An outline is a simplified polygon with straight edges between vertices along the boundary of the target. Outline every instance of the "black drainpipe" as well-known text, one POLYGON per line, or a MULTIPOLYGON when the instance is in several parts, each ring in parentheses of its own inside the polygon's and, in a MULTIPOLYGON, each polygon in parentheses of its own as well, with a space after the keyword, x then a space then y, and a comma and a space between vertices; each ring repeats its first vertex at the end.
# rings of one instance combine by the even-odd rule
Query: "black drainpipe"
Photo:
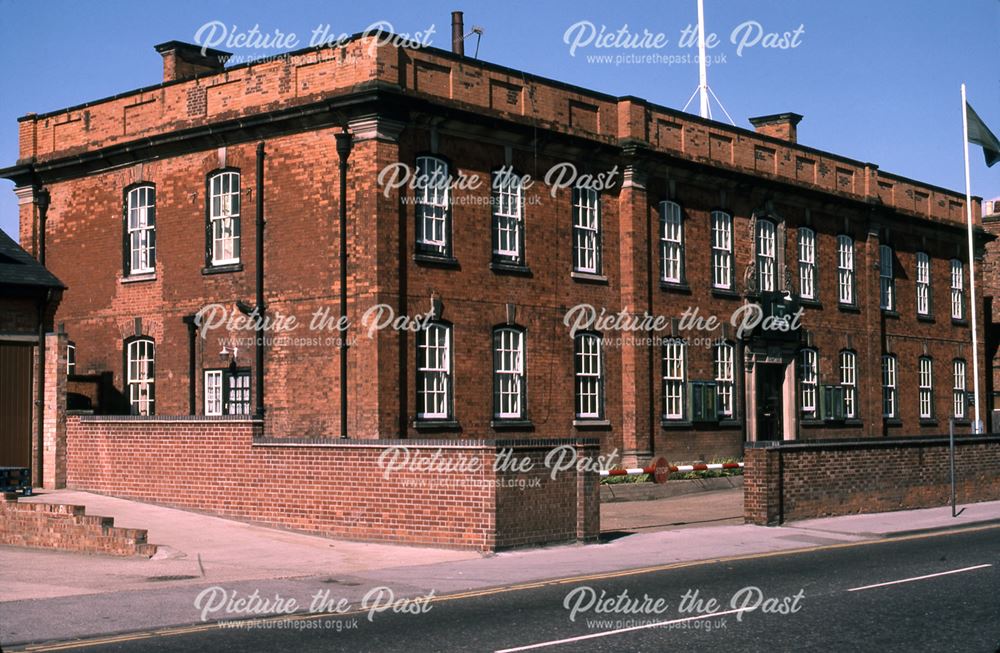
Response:
POLYGON ((196 349, 196 315, 188 315, 183 317, 183 322, 187 325, 188 333, 189 385, 188 391, 189 407, 189 415, 196 415, 196 349))
MULTIPOLYGON (((340 265, 340 313, 342 318, 347 315, 347 263, 348 259, 347 250, 347 180, 348 160, 352 147, 352 135, 345 127, 343 131, 335 134, 337 151, 339 159, 339 181, 340 265)), ((348 418, 347 367, 348 343, 348 329, 345 320, 344 329, 340 335, 340 404, 341 438, 345 440, 348 436, 347 422, 348 418)))
MULTIPOLYGON (((46 355, 45 336, 45 319, 52 291, 48 289, 45 293, 39 303, 38 312, 38 350, 37 417, 37 434, 36 469, 35 481, 38 486, 42 486, 43 476, 44 442, 45 377, 45 359, 46 355)), ((38 260, 41 265, 45 266, 45 240, 47 213, 50 201, 50 194, 46 189, 42 188, 36 191, 36 200, 39 212, 38 251, 38 260)))
MULTIPOLYGON (((264 206, 264 165, 265 151, 263 142, 259 142, 256 151, 256 260, 256 306, 258 313, 258 318, 263 324, 266 308, 264 302, 264 231, 265 227, 264 206)), ((264 418, 265 409, 264 404, 265 381, 264 370, 264 333, 258 330, 255 340, 256 392, 256 416, 259 420, 264 418)))

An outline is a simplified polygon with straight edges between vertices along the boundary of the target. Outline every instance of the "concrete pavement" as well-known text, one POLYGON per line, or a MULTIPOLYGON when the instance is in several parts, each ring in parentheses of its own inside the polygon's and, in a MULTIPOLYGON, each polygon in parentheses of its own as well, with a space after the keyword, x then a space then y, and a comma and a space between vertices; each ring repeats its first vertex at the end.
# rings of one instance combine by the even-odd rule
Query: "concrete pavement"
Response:
POLYGON ((114 517, 116 526, 148 529, 148 542, 159 545, 153 559, 129 558, 0 546, 0 574, 4 579, 3 601, 148 589, 153 582, 158 586, 311 576, 325 572, 352 573, 419 562, 430 563, 479 558, 476 552, 365 543, 332 539, 259 526, 203 514, 77 491, 41 491, 20 501, 85 505, 87 514, 114 517))
MULTIPOLYGON (((150 541, 180 543, 181 557, 153 560, 122 559, 82 554, 0 548, 0 574, 19 599, 0 602, 0 641, 4 644, 45 641, 198 623, 202 616, 195 606, 196 597, 207 586, 218 586, 243 597, 257 591, 262 596, 294 597, 304 607, 323 589, 357 605, 372 587, 387 586, 397 597, 482 591, 486 589, 649 567, 690 564, 701 561, 879 540, 898 533, 1000 522, 1000 501, 968 505, 960 518, 952 519, 949 508, 849 516, 770 527, 736 524, 713 526, 694 525, 666 530, 647 529, 633 534, 618 534, 601 545, 569 545, 508 552, 486 557, 473 553, 343 542, 261 528, 181 511, 181 515, 156 514, 163 520, 198 521, 196 527, 124 523, 150 528, 150 541), (221 538, 210 532, 214 527, 227 531, 232 539, 221 538)), ((733 501, 733 496, 709 498, 720 506, 733 501)), ((106 513, 118 500, 100 498, 106 513)), ((133 510, 170 510, 139 504, 133 510)), ((640 502, 648 511, 657 501, 640 502)), ((209 621, 228 617, 224 614, 212 614, 209 621)))

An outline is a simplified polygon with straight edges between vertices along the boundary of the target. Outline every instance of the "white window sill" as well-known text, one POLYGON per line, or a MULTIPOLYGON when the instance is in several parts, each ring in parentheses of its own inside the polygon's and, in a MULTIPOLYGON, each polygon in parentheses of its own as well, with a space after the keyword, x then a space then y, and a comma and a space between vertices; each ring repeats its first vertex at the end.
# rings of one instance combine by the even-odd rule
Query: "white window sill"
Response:
POLYGON ((157 276, 155 271, 147 272, 131 274, 120 278, 119 282, 123 284, 146 282, 156 280, 157 276))

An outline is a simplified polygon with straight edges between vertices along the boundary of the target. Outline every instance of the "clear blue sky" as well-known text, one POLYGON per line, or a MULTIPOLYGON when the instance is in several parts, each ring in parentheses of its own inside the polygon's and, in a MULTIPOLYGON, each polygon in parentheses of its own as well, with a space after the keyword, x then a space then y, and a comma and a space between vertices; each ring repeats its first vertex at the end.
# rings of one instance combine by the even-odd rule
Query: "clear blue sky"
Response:
MULTIPOLYGON (((243 32, 257 24, 262 33, 295 33, 304 46, 318 25, 330 25, 330 33, 355 33, 378 21, 387 21, 400 33, 426 32, 433 24, 432 46, 450 48, 450 10, 460 9, 466 12, 466 24, 486 27, 479 58, 616 95, 636 95, 666 106, 682 108, 697 84, 696 64, 588 64, 587 55, 651 54, 680 55, 693 51, 677 45, 682 29, 696 20, 696 0, 617 0, 613 2, 548 2, 509 0, 499 2, 383 0, 379 2, 174 0, 154 3, 131 1, 81 2, 0 0, 0 167, 13 164, 17 156, 17 117, 29 112, 46 112, 159 82, 162 62, 152 45, 169 40, 193 41, 200 26, 218 20, 243 32), (569 28, 582 20, 615 32, 626 24, 631 34, 662 33, 669 43, 660 49, 636 50, 580 46, 573 57, 563 38, 569 28)), ((971 103, 995 133, 1000 133, 1000 54, 996 51, 1000 24, 1000 0, 839 0, 832 2, 705 0, 707 31, 717 33, 721 43, 711 52, 727 60, 710 68, 708 81, 738 125, 748 127, 749 116, 789 111, 804 114, 798 138, 804 144, 881 165, 882 169, 956 190, 964 190, 959 84, 968 83, 971 103), (797 48, 781 50, 748 45, 738 57, 730 38, 735 27, 754 20, 767 32, 786 32, 804 26, 797 48)), ((1000 167, 986 168, 980 150, 972 151, 973 193, 988 198, 1000 195, 1000 167)), ((0 228, 16 237, 17 210, 11 182, 0 180, 0 228)), ((273 49, 219 47, 246 56, 273 54, 273 49)))

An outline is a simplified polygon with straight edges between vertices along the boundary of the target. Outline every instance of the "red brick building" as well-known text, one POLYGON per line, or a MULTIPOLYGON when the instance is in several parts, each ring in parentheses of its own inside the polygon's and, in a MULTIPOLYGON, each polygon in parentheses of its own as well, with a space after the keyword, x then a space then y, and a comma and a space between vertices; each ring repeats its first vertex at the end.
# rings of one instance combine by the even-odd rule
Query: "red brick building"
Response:
MULTIPOLYGON (((172 415, 255 412, 260 395, 256 350, 235 330, 198 328, 192 317, 209 304, 254 306, 259 262, 255 252, 259 207, 263 206, 263 301, 268 317, 295 315, 301 325, 263 347, 265 431, 271 437, 355 438, 600 436, 605 452, 617 448, 627 462, 663 455, 675 460, 740 455, 743 441, 941 433, 951 417, 968 424, 972 361, 963 195, 882 171, 876 166, 798 144, 798 115, 789 113, 753 119, 754 131, 706 120, 633 97, 614 97, 432 48, 399 48, 359 35, 340 47, 302 50, 275 61, 224 68, 225 53, 163 43, 164 80, 156 85, 59 111, 21 117, 19 161, 1 173, 23 189, 44 188, 52 195, 47 227, 48 266, 69 288, 57 312, 75 346, 78 374, 111 373, 121 396, 100 409, 172 415), (685 330, 684 311, 726 322, 747 303, 779 317, 802 308, 801 329, 741 334, 730 324, 711 331, 685 330), (570 335, 566 312, 584 303, 611 314, 664 316, 665 328, 652 334, 601 329, 570 335), (336 321, 344 290, 349 321, 346 380, 341 378, 338 333, 307 328, 316 310, 336 321), (366 330, 365 313, 382 304, 396 316, 433 315, 421 330, 366 330), (453 186, 380 184, 380 171, 401 163, 426 175, 452 178, 453 186), (544 181, 551 168, 569 163, 598 184, 555 188, 544 181), (337 133, 351 134, 345 186, 340 181, 337 133), (501 168, 529 176, 534 183, 491 183, 501 168), (347 286, 341 284, 340 225, 346 225, 347 286), (341 433, 341 387, 346 388, 346 433, 341 433), (342 191, 346 196, 346 223, 340 220, 342 191)), ((39 238, 36 206, 21 204, 20 241, 32 253, 39 238)))
MULTIPOLYGON (((1000 242, 993 240, 987 243, 984 270, 984 324, 987 331, 985 344, 986 384, 984 391, 985 421, 990 432, 1000 432, 1000 266, 1000 242)), ((983 228, 995 236, 1000 236, 1000 197, 983 202, 983 228)))

